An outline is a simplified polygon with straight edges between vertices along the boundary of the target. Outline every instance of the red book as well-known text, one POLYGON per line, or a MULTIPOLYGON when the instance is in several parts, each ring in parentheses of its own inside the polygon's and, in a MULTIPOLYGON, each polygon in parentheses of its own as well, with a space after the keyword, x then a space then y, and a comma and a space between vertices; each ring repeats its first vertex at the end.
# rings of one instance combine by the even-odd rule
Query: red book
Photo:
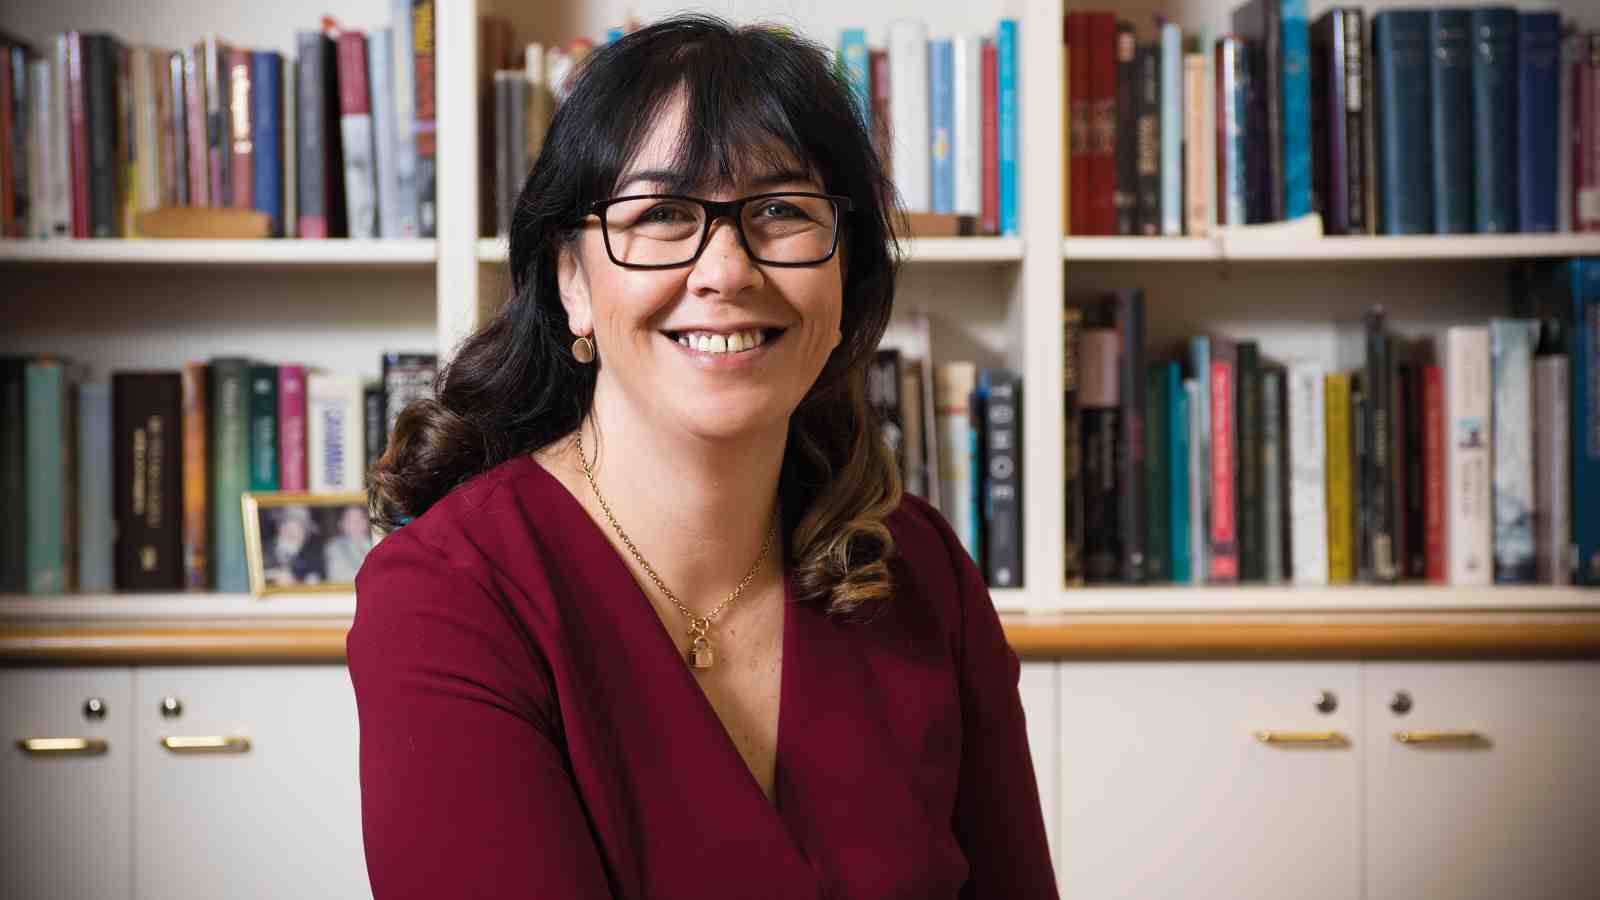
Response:
POLYGON ((1115 14, 1111 12, 1088 13, 1090 40, 1090 100, 1089 117, 1090 162, 1087 200, 1093 229, 1086 232, 1101 235, 1116 234, 1115 192, 1116 78, 1115 46, 1116 36, 1115 14))
POLYGON ((68 32, 67 88, 68 140, 71 165, 72 237, 77 238, 89 238, 89 219, 87 105, 85 86, 82 32, 68 32))
POLYGON ((1443 396, 1441 369, 1437 364, 1423 367, 1423 412, 1424 418, 1423 441, 1425 493, 1424 498, 1424 526, 1427 581, 1435 583, 1447 582, 1446 533, 1446 515, 1443 396))
POLYGON ((892 180, 890 128, 890 69, 887 51, 882 49, 871 49, 869 53, 870 76, 872 96, 872 136, 874 147, 880 157, 884 178, 892 180))
POLYGON ((1070 141, 1069 155, 1070 191, 1070 220, 1072 231, 1079 234, 1093 234, 1089 202, 1090 174, 1090 64, 1088 18, 1087 13, 1068 13, 1066 17, 1066 40, 1069 57, 1070 141))
POLYGON ((207 147, 207 123, 205 107, 205 57, 202 45, 197 45, 184 51, 184 96, 188 150, 189 207, 210 207, 208 152, 207 147))
POLYGON ((279 463, 280 491, 308 491, 306 404, 305 370, 303 366, 285 364, 278 367, 279 383, 278 387, 279 463))
POLYGON ((251 83, 251 69, 250 50, 231 47, 227 52, 229 75, 228 82, 229 88, 228 109, 232 122, 231 171, 231 207, 247 209, 254 209, 253 190, 253 150, 251 114, 254 90, 251 83))
POLYGON ((1237 582, 1239 575, 1236 472, 1237 459, 1236 394, 1237 349, 1232 340, 1214 337, 1211 341, 1210 383, 1211 435, 1210 483, 1212 494, 1208 560, 1209 566, 1208 580, 1212 582, 1237 582))
POLYGON ((981 203, 981 233, 987 235, 999 235, 998 98, 998 80, 997 51, 992 41, 985 39, 981 45, 981 125, 982 129, 981 148, 982 188, 981 203))

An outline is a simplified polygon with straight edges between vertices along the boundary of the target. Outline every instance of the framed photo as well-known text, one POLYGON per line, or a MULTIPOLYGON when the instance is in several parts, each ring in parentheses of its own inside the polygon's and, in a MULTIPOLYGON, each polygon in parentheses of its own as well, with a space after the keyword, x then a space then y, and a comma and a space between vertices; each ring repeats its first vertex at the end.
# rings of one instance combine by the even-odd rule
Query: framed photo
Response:
POLYGON ((367 554, 382 536, 370 523, 365 492, 334 493, 256 492, 242 495, 247 562, 252 593, 259 596, 275 593, 353 592, 355 576, 367 554))

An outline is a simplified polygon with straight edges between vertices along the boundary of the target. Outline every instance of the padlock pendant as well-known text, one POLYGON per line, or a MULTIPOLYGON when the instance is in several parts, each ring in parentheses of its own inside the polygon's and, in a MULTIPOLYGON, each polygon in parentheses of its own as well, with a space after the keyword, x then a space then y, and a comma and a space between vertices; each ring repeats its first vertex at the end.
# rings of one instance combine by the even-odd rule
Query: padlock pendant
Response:
POLYGON ((696 636, 693 641, 687 653, 688 661, 692 668, 699 669, 708 669, 712 667, 714 659, 713 650, 708 640, 703 636, 696 636))

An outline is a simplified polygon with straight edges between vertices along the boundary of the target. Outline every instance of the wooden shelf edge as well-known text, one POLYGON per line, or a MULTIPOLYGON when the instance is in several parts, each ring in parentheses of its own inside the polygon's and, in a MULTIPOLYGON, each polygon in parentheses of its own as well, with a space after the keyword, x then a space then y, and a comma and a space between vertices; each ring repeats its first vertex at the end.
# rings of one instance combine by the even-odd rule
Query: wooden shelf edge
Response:
POLYGON ((1070 236, 1063 239, 1062 254, 1067 262, 1144 261, 1232 261, 1334 262, 1397 261, 1421 259, 1526 259, 1600 255, 1600 234, 1537 234, 1418 236, 1337 236, 1300 238, 1272 235, 1229 234, 1219 237, 1132 237, 1070 236))
MULTIPOLYGON (((1172 622, 1092 621, 1033 623, 1010 617, 1003 621, 1007 639, 1020 657, 1032 660, 1184 660, 1475 658, 1600 658, 1600 616, 1563 621, 1461 622, 1398 621, 1318 622, 1240 622, 1218 617, 1202 621, 1172 622)), ((343 663, 349 622, 292 627, 0 627, 0 665, 40 664, 287 663, 343 663)))
POLYGON ((243 266, 268 265, 363 266, 424 265, 435 263, 439 251, 434 239, 324 240, 293 239, 227 240, 159 239, 29 239, 21 240, 0 240, 0 263, 31 264, 162 264, 192 266, 238 265, 243 266))

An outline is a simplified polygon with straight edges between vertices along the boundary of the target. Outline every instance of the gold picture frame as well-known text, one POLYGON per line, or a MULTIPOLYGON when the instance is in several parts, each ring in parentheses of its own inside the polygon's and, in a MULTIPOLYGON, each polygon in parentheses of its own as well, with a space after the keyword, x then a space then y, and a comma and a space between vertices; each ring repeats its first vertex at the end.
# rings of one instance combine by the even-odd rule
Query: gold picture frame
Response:
POLYGON ((353 593, 355 571, 382 536, 370 523, 365 492, 314 493, 300 492, 249 492, 241 497, 247 564, 251 593, 258 597, 278 593, 353 593), (356 531, 353 510, 359 509, 363 531, 356 531))

